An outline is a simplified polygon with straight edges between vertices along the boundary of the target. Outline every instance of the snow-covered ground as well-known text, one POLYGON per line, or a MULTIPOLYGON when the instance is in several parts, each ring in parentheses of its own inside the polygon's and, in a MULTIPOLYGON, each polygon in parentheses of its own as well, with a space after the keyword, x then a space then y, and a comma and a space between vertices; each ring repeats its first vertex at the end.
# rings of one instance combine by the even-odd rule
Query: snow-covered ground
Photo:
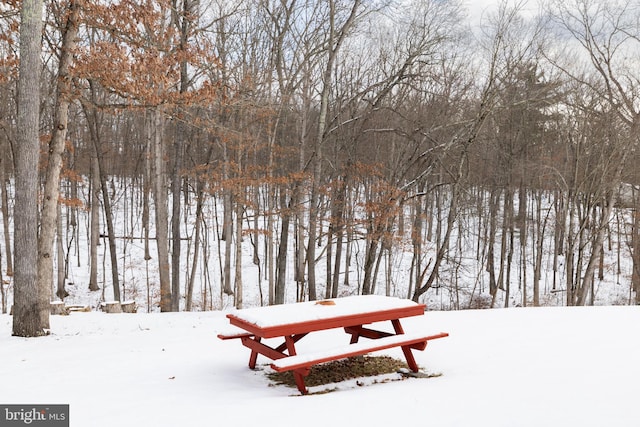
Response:
MULTIPOLYGON (((71 426, 266 426, 290 425, 317 426, 367 425, 378 426, 409 424, 436 426, 582 426, 629 426, 637 423, 636 401, 640 390, 640 307, 591 307, 583 308, 524 308, 447 312, 427 312, 425 316, 404 320, 406 332, 450 332, 450 337, 431 342, 424 352, 416 352, 416 358, 425 371, 443 376, 426 379, 411 379, 359 386, 350 381, 333 393, 300 396, 295 389, 270 385, 263 372, 247 369, 248 351, 238 341, 219 341, 215 335, 229 326, 223 312, 136 314, 75 313, 51 317, 52 333, 49 337, 30 339, 11 337, 11 316, 0 315, 0 404, 70 404, 71 426)), ((335 331, 310 335, 299 343, 308 347, 328 345, 347 336, 343 332, 335 331)), ((391 350, 381 353, 400 356, 399 351, 391 350)), ((258 359, 262 369, 268 360, 258 359)))

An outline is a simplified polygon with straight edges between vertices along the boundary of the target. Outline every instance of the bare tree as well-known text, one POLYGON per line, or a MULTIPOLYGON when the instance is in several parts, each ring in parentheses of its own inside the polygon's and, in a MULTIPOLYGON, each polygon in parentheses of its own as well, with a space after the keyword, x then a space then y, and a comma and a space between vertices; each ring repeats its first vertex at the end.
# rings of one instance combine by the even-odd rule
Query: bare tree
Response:
POLYGON ((329 97, 332 86, 332 73, 337 57, 344 42, 355 24, 361 8, 361 0, 355 0, 347 11, 343 22, 340 22, 338 6, 334 0, 329 0, 329 25, 326 45, 326 62, 322 73, 317 135, 314 146, 313 159, 313 166, 309 214, 309 225, 307 251, 308 283, 309 300, 317 300, 316 281, 316 256, 319 196, 322 179, 323 147, 326 138, 327 118, 329 107, 329 97))
POLYGON ((16 146, 14 146, 15 177, 14 236, 15 259, 13 327, 13 335, 25 337, 35 337, 49 334, 49 318, 50 282, 43 285, 38 280, 38 243, 37 228, 33 225, 38 223, 38 203, 39 121, 39 107, 40 103, 39 86, 41 66, 41 45, 43 0, 24 0, 21 5, 20 46, 20 59, 18 87, 18 105, 16 146))
MULTIPOLYGON (((181 202, 183 155, 187 138, 184 112, 178 112, 178 118, 175 128, 175 133, 173 147, 173 162, 171 176, 172 210, 171 219, 172 243, 171 266, 172 270, 171 283, 171 311, 180 311, 180 297, 181 289, 180 285, 181 265, 181 234, 180 230, 181 210, 181 202)), ((199 0, 183 0, 181 6, 177 0, 173 0, 173 24, 179 33, 178 52, 186 57, 179 62, 180 81, 178 90, 182 94, 186 94, 191 84, 188 71, 188 63, 186 56, 192 34, 192 27, 197 23, 199 0)))
POLYGON ((568 289, 567 303, 581 305, 587 304, 587 297, 592 290, 594 274, 601 252, 606 230, 613 208, 613 196, 620 185, 621 177, 633 147, 637 147, 640 122, 640 108, 638 104, 638 94, 640 75, 635 71, 637 67, 629 65, 630 58, 640 45, 640 33, 636 30, 639 16, 635 3, 629 0, 618 2, 594 0, 575 0, 568 2, 553 1, 550 10, 555 20, 564 31, 561 35, 581 47, 583 54, 577 58, 579 64, 583 58, 589 66, 580 70, 552 57, 552 63, 581 85, 594 102, 587 102, 592 106, 590 111, 597 117, 604 118, 603 122, 615 127, 616 121, 623 126, 622 132, 603 134, 602 140, 606 149, 599 163, 603 169, 595 191, 589 192, 589 197, 595 197, 602 208, 590 224, 595 230, 584 269, 577 267, 574 289, 568 289))
MULTIPOLYGON (((432 286, 438 276, 440 268, 448 251, 450 240, 459 212, 460 205, 463 199, 468 176, 468 161, 470 152, 487 120, 497 107, 498 96, 501 90, 500 83, 513 73, 535 53, 541 28, 534 26, 529 33, 522 34, 523 21, 520 16, 520 6, 508 7, 504 1, 500 6, 497 14, 486 28, 484 51, 486 52, 481 88, 462 126, 457 127, 456 132, 444 139, 438 147, 439 151, 450 157, 444 165, 446 184, 449 188, 449 201, 444 232, 438 246, 431 271, 424 283, 415 290, 413 297, 415 301, 432 286)), ((435 162, 417 177, 422 178, 431 172, 433 165, 441 165, 441 159, 435 162)), ((424 152, 424 157, 433 158, 432 150, 424 152)), ((410 184, 415 184, 419 179, 414 179, 410 184)))
MULTIPOLYGON (((65 147, 68 123, 68 112, 71 99, 71 78, 69 74, 78 32, 80 6, 76 0, 70 0, 67 11, 62 12, 67 21, 63 23, 62 36, 62 42, 58 70, 56 90, 56 101, 53 134, 49 143, 47 169, 46 167, 44 195, 41 210, 41 220, 38 247, 38 274, 39 286, 44 288, 53 284, 53 244, 56 234, 56 225, 58 221, 58 205, 60 189, 60 173, 62 166, 62 157, 65 147)), ((63 288, 57 294, 62 299, 67 295, 63 288)))
POLYGON ((172 311, 172 295, 170 277, 169 249, 168 224, 168 210, 167 203, 165 162, 164 125, 164 116, 160 105, 149 114, 148 123, 149 140, 153 159, 152 166, 152 176, 155 213, 155 221, 157 252, 160 284, 160 294, 161 298, 160 305, 161 311, 165 312, 172 311))

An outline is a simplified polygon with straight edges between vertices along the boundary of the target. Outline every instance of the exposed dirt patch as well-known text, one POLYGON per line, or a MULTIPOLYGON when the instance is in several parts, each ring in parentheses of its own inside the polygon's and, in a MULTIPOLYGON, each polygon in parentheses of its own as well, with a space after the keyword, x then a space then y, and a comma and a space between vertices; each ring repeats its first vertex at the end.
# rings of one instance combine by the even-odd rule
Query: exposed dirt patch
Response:
MULTIPOLYGON (((388 356, 358 356, 351 358, 330 362, 312 367, 309 375, 305 378, 305 382, 308 387, 336 383, 355 378, 370 377, 397 372, 401 369, 406 367, 406 363, 388 356)), ((267 372, 267 377, 273 382, 278 385, 286 385, 292 387, 296 387, 295 381, 292 372, 267 372)))

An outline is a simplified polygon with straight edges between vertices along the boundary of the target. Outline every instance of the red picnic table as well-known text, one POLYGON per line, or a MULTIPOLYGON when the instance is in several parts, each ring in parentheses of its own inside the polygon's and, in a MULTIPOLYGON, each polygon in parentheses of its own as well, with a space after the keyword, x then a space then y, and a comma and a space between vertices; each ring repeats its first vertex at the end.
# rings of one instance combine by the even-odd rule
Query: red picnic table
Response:
POLYGON ((408 366, 414 373, 419 370, 411 350, 424 350, 429 340, 446 337, 448 333, 439 333, 434 335, 416 334, 405 334, 400 319, 415 316, 425 315, 425 305, 403 299, 374 295, 365 295, 290 304, 241 309, 227 315, 231 324, 239 328, 234 332, 217 334, 220 339, 240 339, 243 345, 250 349, 249 368, 254 369, 259 354, 272 360, 271 366, 276 372, 292 371, 299 391, 303 394, 308 394, 304 379, 309 373, 312 366, 326 362, 365 354, 395 347, 401 347, 408 366), (349 344, 312 353, 298 354, 294 345, 301 339, 312 332, 340 328, 351 335, 349 344), (390 322, 394 332, 385 331, 364 326, 380 322, 390 322), (262 340, 272 338, 282 338, 277 345, 269 345, 262 340), (371 340, 359 342, 360 336, 371 340))

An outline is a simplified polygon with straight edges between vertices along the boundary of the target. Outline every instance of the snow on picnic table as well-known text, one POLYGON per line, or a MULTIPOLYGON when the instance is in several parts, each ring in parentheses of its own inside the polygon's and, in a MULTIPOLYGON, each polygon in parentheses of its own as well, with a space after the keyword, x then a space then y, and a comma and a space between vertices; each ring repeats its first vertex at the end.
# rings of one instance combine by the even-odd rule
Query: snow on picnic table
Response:
POLYGON ((410 300, 376 295, 359 295, 320 301, 311 301, 292 304, 288 304, 260 307, 255 307, 232 311, 231 313, 247 322, 265 328, 281 325, 311 321, 363 313, 406 308, 415 306, 418 304, 410 300), (330 302, 324 305, 323 302, 330 302))
MULTIPOLYGON (((221 341, 215 335, 229 324, 223 312, 148 314, 73 313, 68 316, 51 316, 52 336, 30 339, 11 337, 11 316, 0 314, 0 403, 69 403, 72 426, 173 427, 177 426, 274 427, 286 424, 320 427, 355 424, 371 426, 418 425, 437 427, 538 427, 542 426, 625 427, 638 424, 637 397, 640 393, 640 307, 594 307, 586 308, 522 308, 452 312, 431 312, 404 320, 412 331, 442 330, 451 333, 449 338, 434 341, 422 352, 415 352, 417 362, 428 372, 443 374, 438 378, 405 380, 359 387, 348 381, 342 391, 301 397, 295 388, 270 385, 264 374, 268 360, 259 357, 260 371, 247 369, 249 351, 238 341, 221 341)), ((345 334, 341 331, 327 331, 312 338, 323 345, 345 334)), ((401 357, 399 348, 380 353, 401 357)))

